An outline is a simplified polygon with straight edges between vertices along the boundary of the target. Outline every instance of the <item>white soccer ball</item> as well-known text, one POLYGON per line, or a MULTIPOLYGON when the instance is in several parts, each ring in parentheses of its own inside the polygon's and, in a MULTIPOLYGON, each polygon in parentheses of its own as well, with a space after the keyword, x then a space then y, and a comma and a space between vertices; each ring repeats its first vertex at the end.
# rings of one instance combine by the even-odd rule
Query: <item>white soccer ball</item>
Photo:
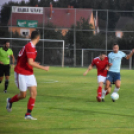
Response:
POLYGON ((119 94, 115 92, 111 94, 111 98, 114 100, 118 100, 119 98, 119 94))

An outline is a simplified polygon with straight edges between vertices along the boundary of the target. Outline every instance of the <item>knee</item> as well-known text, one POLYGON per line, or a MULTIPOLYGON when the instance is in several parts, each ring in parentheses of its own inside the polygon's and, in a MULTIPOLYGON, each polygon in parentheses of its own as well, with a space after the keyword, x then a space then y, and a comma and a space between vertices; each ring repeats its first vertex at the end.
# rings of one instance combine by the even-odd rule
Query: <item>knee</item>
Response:
POLYGON ((120 88, 120 85, 116 85, 116 88, 120 88))
POLYGON ((26 98, 26 95, 24 95, 23 94, 22 99, 26 98))
POLYGON ((110 85, 106 84, 105 89, 106 90, 108 90, 109 86, 110 85))
POLYGON ((117 83, 115 84, 116 88, 120 88, 120 83, 117 83))
POLYGON ((21 94, 19 98, 22 99, 26 98, 26 94, 21 94))

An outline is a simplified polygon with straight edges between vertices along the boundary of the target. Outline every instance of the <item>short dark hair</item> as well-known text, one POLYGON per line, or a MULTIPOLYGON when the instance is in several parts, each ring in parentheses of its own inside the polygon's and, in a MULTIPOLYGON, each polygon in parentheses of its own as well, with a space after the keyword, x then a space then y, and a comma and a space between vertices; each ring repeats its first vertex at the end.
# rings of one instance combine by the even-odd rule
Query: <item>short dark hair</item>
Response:
POLYGON ((10 43, 10 41, 9 40, 5 40, 4 42, 4 46, 6 43, 10 43))
POLYGON ((35 39, 41 34, 37 31, 33 31, 31 34, 31 40, 35 39))
POLYGON ((113 47, 116 45, 120 46, 116 43, 115 44, 114 42, 113 47))
POLYGON ((104 55, 102 54, 106 55, 106 52, 105 51, 101 51, 100 54, 100 55, 104 55))

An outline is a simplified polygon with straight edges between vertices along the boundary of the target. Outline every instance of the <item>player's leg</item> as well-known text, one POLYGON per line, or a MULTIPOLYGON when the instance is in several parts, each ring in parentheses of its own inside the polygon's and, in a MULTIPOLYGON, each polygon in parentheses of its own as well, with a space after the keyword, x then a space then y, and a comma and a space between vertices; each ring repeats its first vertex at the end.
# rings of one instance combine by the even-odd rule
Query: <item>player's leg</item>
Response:
POLYGON ((30 97, 28 101, 27 107, 27 111, 25 115, 25 119, 28 119, 37 120, 37 119, 31 116, 31 113, 34 107, 36 99, 37 94, 37 90, 36 86, 32 86, 34 87, 29 87, 30 95, 30 97))
POLYGON ((106 95, 108 95, 111 91, 111 86, 110 88, 111 82, 108 80, 106 80, 105 87, 102 91, 102 101, 104 101, 106 95))
POLYGON ((121 82, 122 81, 118 80, 115 82, 115 87, 114 92, 118 92, 120 88, 121 82))
POLYGON ((0 77, 1 75, 0 79, 0 83, 2 83, 3 77, 1 74, 0 77))
POLYGON ((113 72, 108 72, 106 79, 105 89, 102 91, 102 101, 104 101, 106 95, 108 95, 111 91, 111 84, 113 81, 113 77, 114 79, 113 74, 114 76, 113 72))
MULTIPOLYGON (((120 88, 121 83, 120 78, 120 73, 116 73, 115 72, 114 77, 115 88, 113 92, 118 92, 120 88)), ((113 103, 114 102, 116 101, 112 99, 113 103)))
POLYGON ((6 94, 7 90, 9 83, 10 71, 10 65, 6 65, 5 68, 5 86, 4 91, 6 94))
POLYGON ((26 92, 27 91, 23 92, 21 90, 19 94, 17 94, 11 98, 7 98, 7 104, 6 108, 8 112, 11 112, 12 110, 12 103, 13 103, 25 98, 26 96, 26 92))
POLYGON ((36 86, 32 86, 34 87, 29 87, 30 95, 30 96, 27 106, 27 111, 26 115, 31 115, 32 110, 33 110, 36 98, 37 94, 37 90, 36 86))
POLYGON ((98 88, 97 91, 97 97, 96 97, 98 102, 102 102, 101 101, 102 92, 103 82, 99 82, 98 88))
POLYGON ((4 86, 4 91, 6 94, 9 83, 9 76, 5 76, 5 86, 4 84, 5 88, 4 86))
POLYGON ((111 88, 110 88, 112 83, 114 79, 114 73, 109 71, 106 78, 106 82, 105 89, 107 92, 106 91, 107 94, 111 92, 111 88))
POLYGON ((116 73, 115 78, 114 76, 115 87, 114 92, 118 92, 120 88, 121 82, 120 73, 116 73))
POLYGON ((20 92, 21 93, 17 94, 11 98, 7 98, 7 107, 6 108, 8 112, 11 112, 12 110, 12 103, 13 103, 25 98, 26 96, 27 87, 26 84, 25 76, 15 73, 15 82, 20 91, 20 92))
POLYGON ((99 75, 98 78, 98 86, 97 93, 97 97, 96 97, 98 102, 102 101, 101 100, 102 92, 103 85, 106 79, 106 77, 99 75))
POLYGON ((34 107, 36 99, 37 93, 37 83, 34 75, 30 75, 32 76, 27 77, 28 83, 27 83, 29 91, 30 91, 30 97, 28 101, 27 107, 27 111, 25 115, 25 119, 37 120, 37 119, 31 116, 31 113, 34 107))

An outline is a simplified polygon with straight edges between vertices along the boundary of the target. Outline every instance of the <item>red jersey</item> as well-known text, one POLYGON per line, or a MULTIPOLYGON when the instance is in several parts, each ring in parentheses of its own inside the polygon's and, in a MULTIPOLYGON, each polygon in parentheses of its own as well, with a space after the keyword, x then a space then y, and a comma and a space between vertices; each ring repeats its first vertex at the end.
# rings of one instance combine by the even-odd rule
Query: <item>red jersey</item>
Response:
POLYGON ((97 71, 97 75, 99 76, 100 75, 106 77, 107 76, 107 72, 106 68, 109 62, 108 61, 108 57, 105 57, 104 61, 103 59, 102 61, 99 57, 95 57, 97 58, 94 58, 92 62, 92 66, 96 65, 97 71))
POLYGON ((33 67, 28 64, 28 58, 32 58, 34 61, 37 55, 37 52, 34 45, 30 42, 24 46, 20 51, 18 55, 17 64, 14 70, 16 73, 26 75, 32 75, 33 73, 33 67))

